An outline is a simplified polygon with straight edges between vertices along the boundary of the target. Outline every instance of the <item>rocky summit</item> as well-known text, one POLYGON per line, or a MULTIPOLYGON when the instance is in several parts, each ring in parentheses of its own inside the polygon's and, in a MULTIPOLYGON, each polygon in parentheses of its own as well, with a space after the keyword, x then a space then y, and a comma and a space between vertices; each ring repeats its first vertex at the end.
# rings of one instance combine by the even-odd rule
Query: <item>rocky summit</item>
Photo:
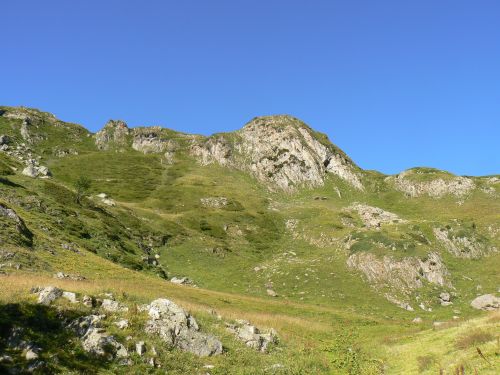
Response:
POLYGON ((239 374, 331 374, 498 373, 498 344, 500 297, 500 175, 478 177, 461 176, 429 167, 415 167, 394 175, 363 169, 327 137, 291 115, 261 116, 234 126, 240 130, 206 136, 188 134, 160 126, 131 126, 122 120, 109 120, 95 135, 80 125, 66 122, 49 113, 30 108, 2 106, 0 114, 0 374, 98 373, 239 374))

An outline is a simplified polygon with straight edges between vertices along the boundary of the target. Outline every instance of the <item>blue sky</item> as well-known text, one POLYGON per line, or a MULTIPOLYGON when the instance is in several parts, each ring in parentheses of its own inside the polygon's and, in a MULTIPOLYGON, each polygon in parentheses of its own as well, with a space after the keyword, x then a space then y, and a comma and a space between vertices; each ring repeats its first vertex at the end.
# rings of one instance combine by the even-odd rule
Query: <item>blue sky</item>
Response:
POLYGON ((3 2, 1 7, 0 104, 36 107, 54 113, 63 120, 80 123, 95 132, 110 118, 121 118, 131 125, 161 125, 182 131, 205 134, 238 129, 254 116, 287 113, 299 117, 316 129, 325 133, 363 168, 395 173, 412 166, 432 166, 459 174, 480 175, 500 173, 500 3, 496 0, 469 1, 453 0, 382 0, 306 1, 282 0, 117 1, 18 0, 3 2))

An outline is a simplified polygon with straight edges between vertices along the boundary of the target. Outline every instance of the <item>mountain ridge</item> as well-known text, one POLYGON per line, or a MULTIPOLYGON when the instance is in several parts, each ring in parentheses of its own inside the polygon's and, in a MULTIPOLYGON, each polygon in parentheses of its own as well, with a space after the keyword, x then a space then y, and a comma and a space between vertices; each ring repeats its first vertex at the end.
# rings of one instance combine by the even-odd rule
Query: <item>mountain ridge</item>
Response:
MULTIPOLYGON (((432 167, 422 166, 417 166, 409 167, 399 172, 392 174, 385 173, 378 170, 369 169, 363 169, 356 165, 344 151, 330 141, 328 135, 317 131, 301 120, 294 116, 286 114, 256 116, 246 123, 239 129, 227 132, 216 132, 210 135, 205 135, 188 133, 160 125, 139 125, 131 127, 123 120, 115 119, 111 119, 106 122, 101 129, 95 132, 90 131, 83 125, 76 123, 66 122, 57 118, 54 114, 39 109, 21 106, 0 106, 0 116, 11 118, 23 119, 31 114, 38 118, 45 116, 50 119, 55 123, 69 124, 84 130, 93 136, 105 130, 107 125, 114 122, 123 124, 131 131, 137 130, 139 132, 153 130, 163 132, 174 133, 188 137, 208 139, 228 134, 230 135, 240 132, 248 125, 256 121, 268 119, 276 119, 283 118, 298 122, 312 133, 318 141, 326 146, 334 146, 346 158, 353 164, 363 171, 367 172, 372 171, 387 176, 395 176, 408 171, 415 170, 427 170, 432 169, 455 176, 476 178, 495 177, 500 176, 500 174, 480 175, 458 175, 448 171, 432 167)), ((264 120, 263 125, 269 125, 264 120)))

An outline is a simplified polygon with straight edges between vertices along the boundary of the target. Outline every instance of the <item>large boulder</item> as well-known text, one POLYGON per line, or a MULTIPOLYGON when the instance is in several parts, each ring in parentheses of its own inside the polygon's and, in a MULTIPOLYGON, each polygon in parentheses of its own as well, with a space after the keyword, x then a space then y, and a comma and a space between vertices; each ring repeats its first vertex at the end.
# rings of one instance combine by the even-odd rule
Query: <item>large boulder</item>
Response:
POLYGON ((48 286, 39 290, 38 300, 38 304, 49 305, 54 301, 59 298, 63 295, 63 291, 60 289, 56 287, 52 286, 48 286))
POLYGON ((476 309, 479 309, 488 311, 492 311, 499 310, 500 308, 500 298, 497 297, 491 294, 486 294, 480 296, 476 298, 471 302, 471 306, 476 309))
POLYGON ((170 300, 166 299, 156 299, 148 307, 148 314, 150 318, 146 324, 145 331, 150 334, 157 335, 168 345, 194 354, 202 357, 220 354, 222 353, 222 343, 214 336, 200 332, 199 327, 195 319, 190 314, 170 300))

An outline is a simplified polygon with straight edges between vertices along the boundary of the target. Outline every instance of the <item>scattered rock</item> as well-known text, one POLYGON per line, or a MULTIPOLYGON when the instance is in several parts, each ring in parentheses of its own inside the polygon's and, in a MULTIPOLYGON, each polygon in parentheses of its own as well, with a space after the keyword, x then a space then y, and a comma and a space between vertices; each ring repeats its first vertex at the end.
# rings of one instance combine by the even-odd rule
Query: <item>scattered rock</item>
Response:
POLYGON ((62 290, 56 287, 52 286, 48 286, 43 288, 39 291, 38 302, 40 304, 47 305, 51 305, 49 304, 62 296, 63 292, 62 290))
POLYGON ((69 292, 65 291, 62 293, 62 297, 66 299, 72 303, 76 303, 79 301, 76 298, 76 294, 72 292, 69 292))
POLYGON ((139 356, 143 356, 143 355, 146 351, 146 346, 144 342, 145 341, 141 341, 137 343, 136 342, 135 349, 136 347, 136 352, 139 356))
POLYGON ((179 277, 172 277, 170 280, 171 283, 182 285, 191 285, 193 284, 192 280, 191 280, 187 277, 177 278, 179 277))
POLYGON ((84 295, 82 299, 82 302, 85 306, 90 307, 94 307, 95 305, 95 301, 92 296, 84 295))
POLYGON ((420 303, 419 306, 422 310, 429 312, 432 312, 432 308, 427 308, 424 303, 420 303))
POLYGON ((228 199, 225 197, 209 197, 205 198, 201 198, 200 201, 203 206, 213 208, 220 208, 224 207, 228 205, 228 199))
POLYGON ((384 210, 380 208, 358 203, 355 203, 350 206, 344 209, 344 211, 353 211, 357 212, 366 227, 371 228, 380 228, 382 223, 383 224, 403 223, 407 221, 401 219, 398 215, 384 210))
POLYGON ((122 319, 114 323, 119 329, 125 329, 129 327, 129 321, 125 319, 122 319))
POLYGON ((190 314, 168 299, 156 299, 149 306, 148 313, 151 319, 146 324, 145 331, 150 334, 159 335, 162 340, 169 345, 200 356, 206 356, 222 354, 222 344, 218 339, 211 335, 200 332, 197 322, 190 314))
POLYGON ((274 344, 278 342, 276 331, 273 329, 271 329, 265 333, 261 333, 259 329, 251 324, 247 321, 241 320, 237 320, 235 324, 226 323, 227 330, 234 334, 238 339, 242 341, 248 346, 259 351, 263 352, 267 352, 269 348, 269 344, 274 344))
POLYGON ((126 349, 122 344, 118 343, 114 337, 106 333, 105 329, 99 328, 89 328, 82 338, 82 345, 85 351, 97 356, 105 357, 110 360, 116 358, 124 358, 128 357, 128 353, 126 349))
POLYGON ((111 299, 103 299, 102 301, 101 308, 109 312, 126 312, 128 311, 128 307, 119 303, 120 302, 115 301, 111 299))
POLYGON ((79 275, 74 275, 66 274, 62 272, 58 272, 52 277, 59 279, 68 279, 76 281, 82 281, 87 279, 83 276, 79 275))
POLYGON ((271 289, 267 289, 266 291, 268 296, 274 297, 278 297, 278 295, 275 291, 271 289))
POLYGON ((128 358, 128 352, 125 347, 121 344, 112 336, 107 333, 101 326, 101 322, 105 317, 105 315, 88 315, 76 319, 69 324, 67 328, 74 331, 77 336, 81 338, 82 344, 84 350, 94 355, 106 358, 106 359, 111 360, 115 358, 128 358))
POLYGON ((443 306, 448 306, 453 304, 450 299, 452 299, 451 298, 450 294, 446 292, 442 292, 439 297, 440 304, 443 306))
POLYGON ((38 351, 37 351, 32 348, 31 348, 26 351, 25 357, 27 361, 30 361, 38 359, 39 357, 38 351))
POLYGON ((38 161, 37 161, 33 159, 29 161, 27 166, 23 169, 22 174, 32 178, 48 178, 52 175, 50 171, 47 167, 38 165, 38 161))
POLYGON ((68 324, 67 328, 73 331, 78 337, 82 337, 86 334, 89 329, 93 328, 97 328, 101 327, 101 321, 107 317, 104 315, 97 315, 93 314, 86 316, 80 317, 74 320, 68 324))
POLYGON ((488 311, 492 311, 499 310, 500 308, 500 298, 497 297, 492 294, 486 294, 478 297, 473 300, 470 305, 474 308, 488 311))
POLYGON ((412 321, 412 323, 414 323, 418 324, 423 322, 422 318, 418 317, 415 317, 412 321))

